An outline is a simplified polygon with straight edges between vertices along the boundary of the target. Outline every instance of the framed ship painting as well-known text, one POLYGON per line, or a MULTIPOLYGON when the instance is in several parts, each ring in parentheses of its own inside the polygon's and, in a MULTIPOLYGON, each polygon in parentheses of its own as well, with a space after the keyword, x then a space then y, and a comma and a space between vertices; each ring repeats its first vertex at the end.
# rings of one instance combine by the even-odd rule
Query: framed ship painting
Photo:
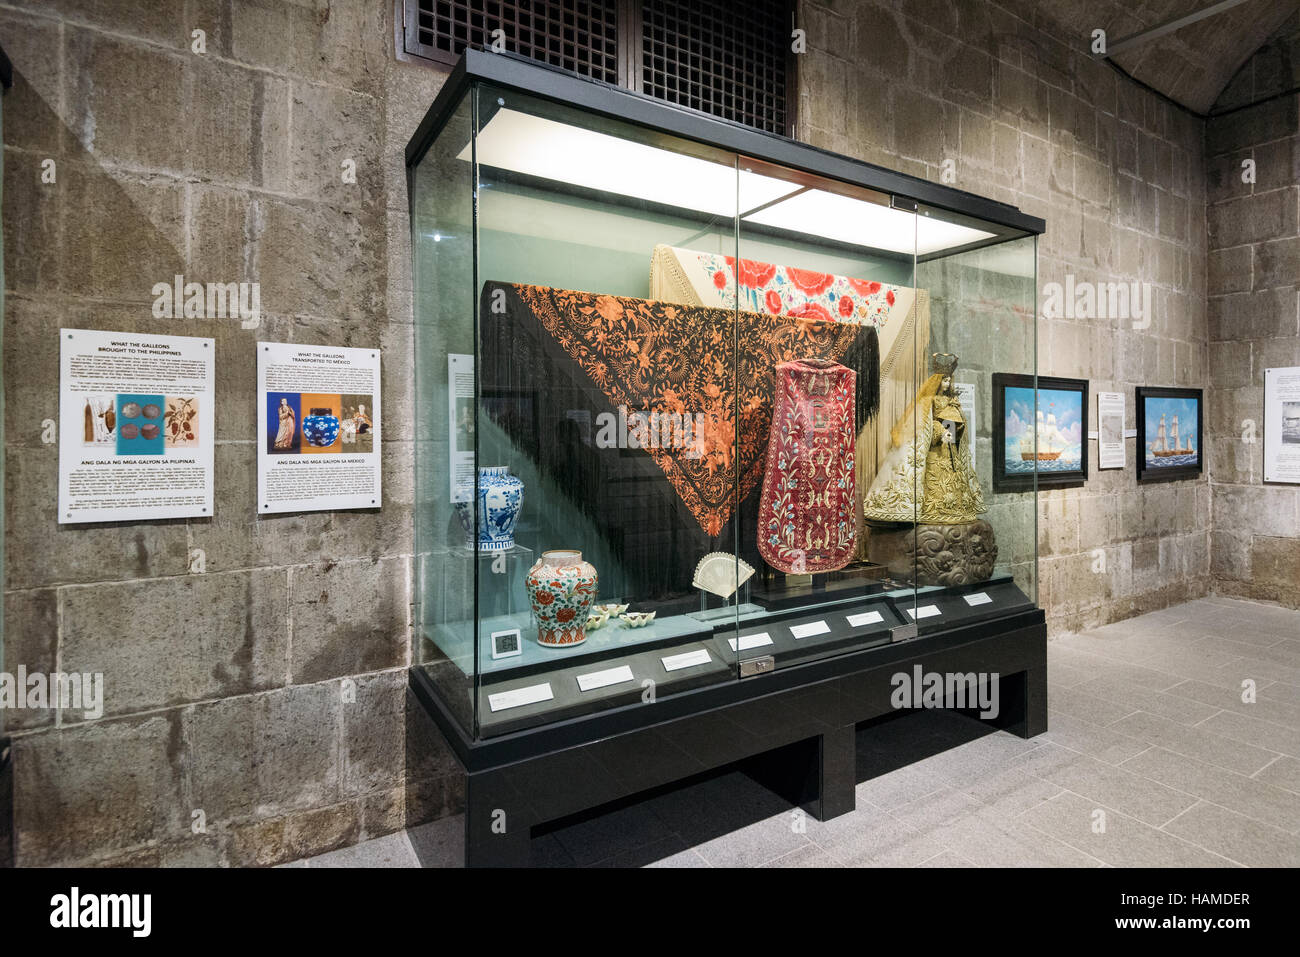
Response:
POLYGON ((1199 389, 1137 387, 1136 392, 1137 424, 1137 478, 1141 482, 1181 479, 1197 476, 1203 471, 1203 392, 1199 389))
POLYGON ((1038 376, 1035 395, 1035 376, 995 373, 992 378, 994 431, 993 452, 993 485, 995 493, 1032 490, 1036 477, 1038 487, 1078 486, 1086 482, 1088 471, 1088 380, 1038 376))

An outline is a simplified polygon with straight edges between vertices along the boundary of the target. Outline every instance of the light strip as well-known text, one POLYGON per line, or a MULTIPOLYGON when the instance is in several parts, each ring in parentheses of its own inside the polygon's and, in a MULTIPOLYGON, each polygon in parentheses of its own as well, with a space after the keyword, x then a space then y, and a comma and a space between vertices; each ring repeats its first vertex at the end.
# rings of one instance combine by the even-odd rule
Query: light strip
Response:
POLYGON ((746 217, 748 221, 771 227, 870 248, 883 249, 898 253, 924 255, 993 237, 993 233, 821 190, 810 190, 746 217))
MULTIPOLYGON (((817 189, 807 189, 791 182, 743 170, 739 171, 739 201, 737 205, 737 172, 732 165, 719 163, 502 107, 478 134, 476 146, 480 165, 730 219, 742 211, 761 209, 744 217, 744 221, 821 239, 827 239, 875 250, 923 255, 993 237, 993 233, 817 189)), ((468 144, 457 157, 469 162, 471 151, 468 144)))
MULTIPOLYGON (((477 151, 479 164, 675 207, 686 208, 724 217, 737 215, 737 174, 734 165, 723 164, 508 109, 500 109, 477 136, 477 151)), ((752 209, 795 191, 799 186, 782 180, 741 171, 739 187, 740 209, 752 209)), ((457 158, 468 161, 471 156, 468 145, 457 158)))

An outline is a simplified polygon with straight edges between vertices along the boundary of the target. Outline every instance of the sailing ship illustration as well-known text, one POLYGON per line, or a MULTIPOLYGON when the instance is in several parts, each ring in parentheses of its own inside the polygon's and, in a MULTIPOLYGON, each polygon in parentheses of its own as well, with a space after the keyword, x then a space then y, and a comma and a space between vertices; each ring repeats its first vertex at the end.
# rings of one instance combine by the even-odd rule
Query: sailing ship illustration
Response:
POLYGON ((1153 456, 1160 458, 1194 454, 1190 436, 1187 439, 1186 447, 1179 447, 1179 422, 1177 414, 1172 416, 1171 430, 1166 435, 1166 414, 1161 414, 1157 436, 1154 442, 1150 443, 1150 450, 1153 456))
POLYGON ((1038 409, 1036 424, 1025 429, 1020 442, 1021 461, 1056 461, 1064 451, 1065 443, 1059 430, 1054 412, 1049 411, 1045 419, 1043 410, 1038 409))

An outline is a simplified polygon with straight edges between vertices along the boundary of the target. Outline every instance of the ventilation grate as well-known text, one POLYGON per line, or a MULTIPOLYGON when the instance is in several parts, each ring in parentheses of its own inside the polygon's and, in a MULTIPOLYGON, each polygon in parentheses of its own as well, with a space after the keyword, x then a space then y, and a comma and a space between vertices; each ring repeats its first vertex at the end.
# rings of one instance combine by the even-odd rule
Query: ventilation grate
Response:
POLYGON ((640 91, 659 99, 776 134, 793 134, 794 70, 790 47, 794 0, 754 0, 742 4, 729 0, 591 0, 494 2, 485 0, 405 0, 405 47, 410 53, 452 65, 466 48, 491 49, 498 36, 507 51, 586 77, 640 91))
POLYGON ((642 59, 641 90, 651 96, 773 133, 788 134, 787 75, 792 5, 786 0, 760 0, 742 5, 720 0, 645 0, 642 5, 642 59))
POLYGON ((407 7, 407 51, 441 62, 454 63, 466 48, 488 49, 500 35, 508 51, 587 77, 609 83, 618 83, 618 0, 588 0, 584 2, 546 2, 542 0, 519 0, 515 2, 456 2, 452 0, 416 0, 407 7))

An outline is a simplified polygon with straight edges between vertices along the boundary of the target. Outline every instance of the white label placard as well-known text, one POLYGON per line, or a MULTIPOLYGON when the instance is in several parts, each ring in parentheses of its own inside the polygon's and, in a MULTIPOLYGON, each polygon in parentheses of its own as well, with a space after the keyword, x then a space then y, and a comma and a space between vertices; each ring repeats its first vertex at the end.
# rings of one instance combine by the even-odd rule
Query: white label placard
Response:
POLYGON ((711 657, 706 649, 699 649, 694 651, 661 658, 662 664, 665 670, 670 672, 681 669, 706 664, 712 661, 711 657))
POLYGON ((763 646, 768 645, 773 643, 768 633, 764 632, 739 637, 739 647, 736 639, 728 639, 728 643, 733 651, 741 651, 763 646))
POLYGON ((258 510, 259 514, 381 507, 381 441, 380 350, 261 342, 257 344, 258 406, 258 510))
POLYGON ((1125 407, 1125 398, 1123 393, 1099 392, 1097 396, 1097 412, 1099 428, 1097 435, 1098 445, 1098 469, 1123 469, 1126 464, 1126 451, 1124 441, 1126 434, 1124 429, 1125 407))
POLYGON ((829 633, 831 629, 829 625, 825 620, 815 622, 792 625, 791 631, 795 639, 801 639, 829 633))
POLYGON ((867 612, 846 616, 846 619, 851 626, 855 627, 882 622, 883 618, 880 612, 876 611, 867 612))
POLYGON ((207 338, 68 329, 60 329, 60 358, 58 523, 141 521, 213 515, 215 391, 215 340, 207 338))
POLYGON ((450 503, 471 501, 474 493, 474 421, 475 382, 474 355, 448 353, 448 398, 450 503))
POLYGON ((1137 429, 1125 429, 1123 434, 1125 439, 1132 438, 1136 438, 1137 434, 1137 429))
POLYGON ((978 592, 964 596, 964 599, 970 607, 992 603, 991 597, 985 592, 978 592))
POLYGON ((1263 480, 1270 483, 1300 483, 1300 367, 1270 368, 1265 370, 1264 411, 1264 459, 1263 480))
POLYGON ((552 700, 554 696, 549 682, 541 684, 490 695, 488 699, 490 708, 494 712, 519 707, 543 701, 552 700))
MULTIPOLYGON (((966 435, 973 437, 978 434, 976 423, 976 387, 974 383, 955 383, 953 387, 958 399, 959 406, 965 419, 965 425, 966 435)), ((973 440, 968 442, 972 470, 976 463, 976 444, 973 440)))
POLYGON ((910 608, 906 609, 908 614, 915 619, 921 619, 941 615, 940 609, 935 605, 927 605, 925 606, 920 606, 914 609, 910 608))
POLYGON ((585 692, 633 680, 634 676, 629 666, 624 665, 609 669, 577 676, 577 682, 581 691, 585 692))

